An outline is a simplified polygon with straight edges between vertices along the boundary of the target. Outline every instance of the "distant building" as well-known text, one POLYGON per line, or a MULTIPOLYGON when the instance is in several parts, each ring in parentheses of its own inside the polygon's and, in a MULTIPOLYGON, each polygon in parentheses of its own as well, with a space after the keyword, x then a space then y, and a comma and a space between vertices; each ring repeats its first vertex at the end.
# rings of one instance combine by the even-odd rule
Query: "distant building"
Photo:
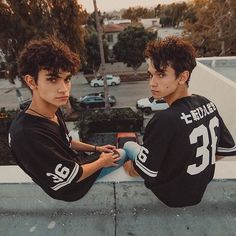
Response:
POLYGON ((104 35, 108 45, 109 52, 108 59, 111 60, 113 59, 113 49, 114 45, 118 42, 118 37, 119 33, 125 29, 125 27, 121 25, 115 24, 108 24, 103 26, 104 35))
POLYGON ((157 32, 157 37, 163 39, 168 36, 172 36, 173 35, 178 37, 182 37, 181 36, 183 32, 183 29, 179 28, 159 28, 157 32))
POLYGON ((107 20, 109 19, 104 19, 104 25, 117 24, 123 25, 123 24, 127 25, 125 24, 131 24, 131 20, 127 19, 113 19, 107 20))
POLYGON ((161 27, 160 20, 160 18, 150 18, 146 19, 140 19, 139 21, 143 26, 146 30, 147 29, 151 27, 161 27))

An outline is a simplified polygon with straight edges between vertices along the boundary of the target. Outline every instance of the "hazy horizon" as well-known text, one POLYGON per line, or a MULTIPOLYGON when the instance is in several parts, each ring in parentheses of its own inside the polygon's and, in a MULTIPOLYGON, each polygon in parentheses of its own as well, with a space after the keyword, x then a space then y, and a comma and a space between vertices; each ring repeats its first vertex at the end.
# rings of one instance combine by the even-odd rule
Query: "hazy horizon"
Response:
MULTIPOLYGON (((184 0, 121 0, 117 1, 105 0, 96 0, 98 9, 102 12, 107 12, 115 10, 119 10, 118 11, 123 8, 136 7, 134 6, 150 7, 154 7, 158 5, 159 4, 169 4, 175 2, 184 2, 184 0)), ((94 11, 93 0, 78 0, 79 4, 82 4, 85 9, 90 13, 94 11)), ((186 3, 189 0, 185 0, 186 3)))

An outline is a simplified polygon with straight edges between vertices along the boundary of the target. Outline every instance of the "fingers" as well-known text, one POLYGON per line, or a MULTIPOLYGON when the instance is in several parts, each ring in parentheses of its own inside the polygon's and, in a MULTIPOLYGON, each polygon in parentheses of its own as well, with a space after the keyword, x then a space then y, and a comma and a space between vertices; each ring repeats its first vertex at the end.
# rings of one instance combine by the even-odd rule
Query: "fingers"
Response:
POLYGON ((104 148, 111 150, 115 150, 117 148, 115 146, 108 144, 109 145, 105 145, 104 148))
POLYGON ((112 150, 116 149, 116 147, 112 145, 108 144, 107 147, 108 148, 112 149, 112 150))
POLYGON ((116 150, 114 150, 113 153, 113 155, 117 155, 120 156, 120 153, 116 150))
POLYGON ((114 152, 112 151, 114 150, 105 146, 103 147, 102 148, 103 152, 110 153, 114 152))
POLYGON ((112 165, 114 164, 115 166, 119 164, 115 163, 117 162, 122 159, 121 158, 119 155, 120 154, 106 153, 103 152, 100 156, 101 158, 105 158, 107 161, 107 165, 109 162, 111 166, 112 165))

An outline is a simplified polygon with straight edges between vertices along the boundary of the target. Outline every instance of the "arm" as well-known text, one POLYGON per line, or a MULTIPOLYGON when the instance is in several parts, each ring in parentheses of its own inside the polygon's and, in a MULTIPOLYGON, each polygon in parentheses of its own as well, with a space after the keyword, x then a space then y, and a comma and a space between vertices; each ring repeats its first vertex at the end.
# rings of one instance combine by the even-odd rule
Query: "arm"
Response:
POLYGON ((83 151, 94 152, 98 150, 94 149, 97 147, 94 145, 88 144, 80 141, 74 140, 72 140, 71 143, 71 148, 78 151, 83 151))
POLYGON ((83 172, 81 176, 78 181, 79 182, 83 180, 93 174, 100 169, 104 167, 110 167, 119 165, 116 162, 120 160, 119 154, 107 153, 102 153, 99 158, 99 159, 91 163, 82 165, 83 172))
POLYGON ((71 148, 78 151, 83 151, 94 152, 98 151, 96 152, 113 152, 115 149, 115 147, 111 145, 98 146, 89 144, 76 140, 72 140, 71 143, 71 148))

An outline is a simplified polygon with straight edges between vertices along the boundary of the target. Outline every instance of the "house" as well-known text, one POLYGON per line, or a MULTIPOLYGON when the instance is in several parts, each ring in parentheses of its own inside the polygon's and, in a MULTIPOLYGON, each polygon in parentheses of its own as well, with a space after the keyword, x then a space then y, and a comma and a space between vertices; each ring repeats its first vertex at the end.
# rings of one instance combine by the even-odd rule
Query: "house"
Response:
POLYGON ((119 33, 125 29, 125 27, 121 25, 117 24, 108 24, 103 26, 104 35, 107 42, 109 51, 109 56, 108 56, 111 60, 113 57, 113 49, 114 45, 118 42, 118 37, 119 33))
POLYGON ((145 29, 152 27, 161 27, 160 22, 160 18, 150 18, 146 19, 141 19, 140 18, 139 23, 141 23, 145 29))
POLYGON ((162 39, 166 37, 174 35, 174 36, 181 37, 184 30, 182 28, 178 28, 168 27, 170 28, 165 27, 167 28, 162 28, 158 29, 157 36, 157 37, 162 39))
POLYGON ((113 19, 107 20, 109 19, 104 19, 104 25, 115 24, 121 25, 126 24, 124 25, 128 24, 131 24, 131 20, 127 19, 113 19))

